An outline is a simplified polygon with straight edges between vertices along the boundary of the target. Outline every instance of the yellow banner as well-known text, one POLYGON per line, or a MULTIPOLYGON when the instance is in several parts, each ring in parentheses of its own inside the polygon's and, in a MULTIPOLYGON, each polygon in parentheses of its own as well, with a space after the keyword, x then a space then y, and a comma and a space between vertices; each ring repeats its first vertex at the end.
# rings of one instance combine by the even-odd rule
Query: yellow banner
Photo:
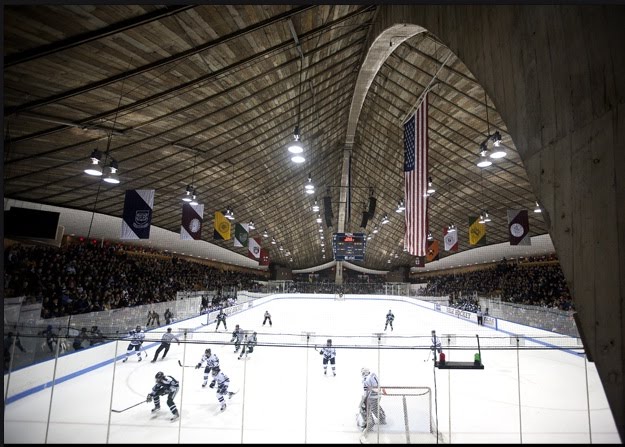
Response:
POLYGON ((469 245, 484 245, 486 242, 485 233, 486 235, 486 225, 482 223, 479 223, 479 216, 469 216, 469 245))
POLYGON ((215 214, 214 229, 214 239, 219 240, 229 240, 231 236, 231 225, 229 220, 220 212, 216 210, 215 214))

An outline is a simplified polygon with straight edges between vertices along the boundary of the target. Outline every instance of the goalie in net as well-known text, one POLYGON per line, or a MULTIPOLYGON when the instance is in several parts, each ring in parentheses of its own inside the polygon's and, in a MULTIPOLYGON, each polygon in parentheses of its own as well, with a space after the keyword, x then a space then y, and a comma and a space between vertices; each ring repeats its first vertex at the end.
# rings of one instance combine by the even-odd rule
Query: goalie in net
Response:
MULTIPOLYGON (((378 442, 399 444, 406 443, 430 443, 442 441, 442 434, 438 433, 432 413, 432 395, 430 387, 390 386, 384 386, 376 385, 378 393, 375 397, 370 395, 371 399, 361 399, 357 416, 358 428, 363 432, 360 439, 361 443, 368 443, 368 437, 373 441, 375 436, 378 442)), ((363 371, 363 386, 365 377, 363 371)), ((375 374, 369 374, 377 379, 375 374)))

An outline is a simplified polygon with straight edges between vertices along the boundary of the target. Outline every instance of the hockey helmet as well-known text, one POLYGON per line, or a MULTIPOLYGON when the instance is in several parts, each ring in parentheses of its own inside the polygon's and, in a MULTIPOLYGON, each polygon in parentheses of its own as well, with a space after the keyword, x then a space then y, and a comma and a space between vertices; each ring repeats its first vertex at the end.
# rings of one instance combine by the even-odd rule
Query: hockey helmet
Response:
POLYGON ((205 354, 211 355, 209 354, 211 354, 211 350, 209 349, 205 349, 205 354))
POLYGON ((156 382, 157 381, 159 381, 163 379, 164 377, 164 373, 160 371, 155 375, 156 382))
POLYGON ((139 325, 136 326, 136 331, 139 332, 141 331, 141 326, 139 325))
POLYGON ((212 370, 212 375, 215 376, 219 374, 220 370, 220 368, 218 367, 214 367, 212 370))
POLYGON ((332 345, 332 341, 333 340, 329 339, 327 341, 327 346, 331 346, 332 345))
POLYGON ((364 377, 368 376, 370 373, 370 372, 369 368, 365 367, 364 367, 362 368, 361 369, 361 375, 364 377))

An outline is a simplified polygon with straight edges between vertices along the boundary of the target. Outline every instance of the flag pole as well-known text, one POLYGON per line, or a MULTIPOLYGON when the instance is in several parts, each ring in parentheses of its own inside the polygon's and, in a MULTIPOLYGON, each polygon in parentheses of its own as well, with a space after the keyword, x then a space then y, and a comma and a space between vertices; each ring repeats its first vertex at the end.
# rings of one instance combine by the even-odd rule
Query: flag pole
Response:
POLYGON ((442 81, 433 82, 437 79, 438 75, 453 54, 451 51, 436 72, 426 87, 420 95, 415 105, 411 108, 409 112, 402 121, 402 124, 404 124, 409 120, 412 115, 419 107, 424 98, 426 93, 428 92, 436 85, 442 81))

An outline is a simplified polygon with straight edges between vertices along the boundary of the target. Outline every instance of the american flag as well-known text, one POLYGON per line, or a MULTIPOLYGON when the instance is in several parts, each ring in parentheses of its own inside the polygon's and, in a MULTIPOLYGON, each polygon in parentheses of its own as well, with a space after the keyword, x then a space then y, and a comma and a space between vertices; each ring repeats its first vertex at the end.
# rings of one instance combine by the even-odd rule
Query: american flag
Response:
POLYGON ((404 240, 408 253, 415 256, 425 256, 427 239, 427 199, 426 195, 427 185, 428 137, 428 95, 427 92, 415 113, 404 125, 404 164, 405 186, 404 190, 405 202, 405 224, 406 232, 404 240))

